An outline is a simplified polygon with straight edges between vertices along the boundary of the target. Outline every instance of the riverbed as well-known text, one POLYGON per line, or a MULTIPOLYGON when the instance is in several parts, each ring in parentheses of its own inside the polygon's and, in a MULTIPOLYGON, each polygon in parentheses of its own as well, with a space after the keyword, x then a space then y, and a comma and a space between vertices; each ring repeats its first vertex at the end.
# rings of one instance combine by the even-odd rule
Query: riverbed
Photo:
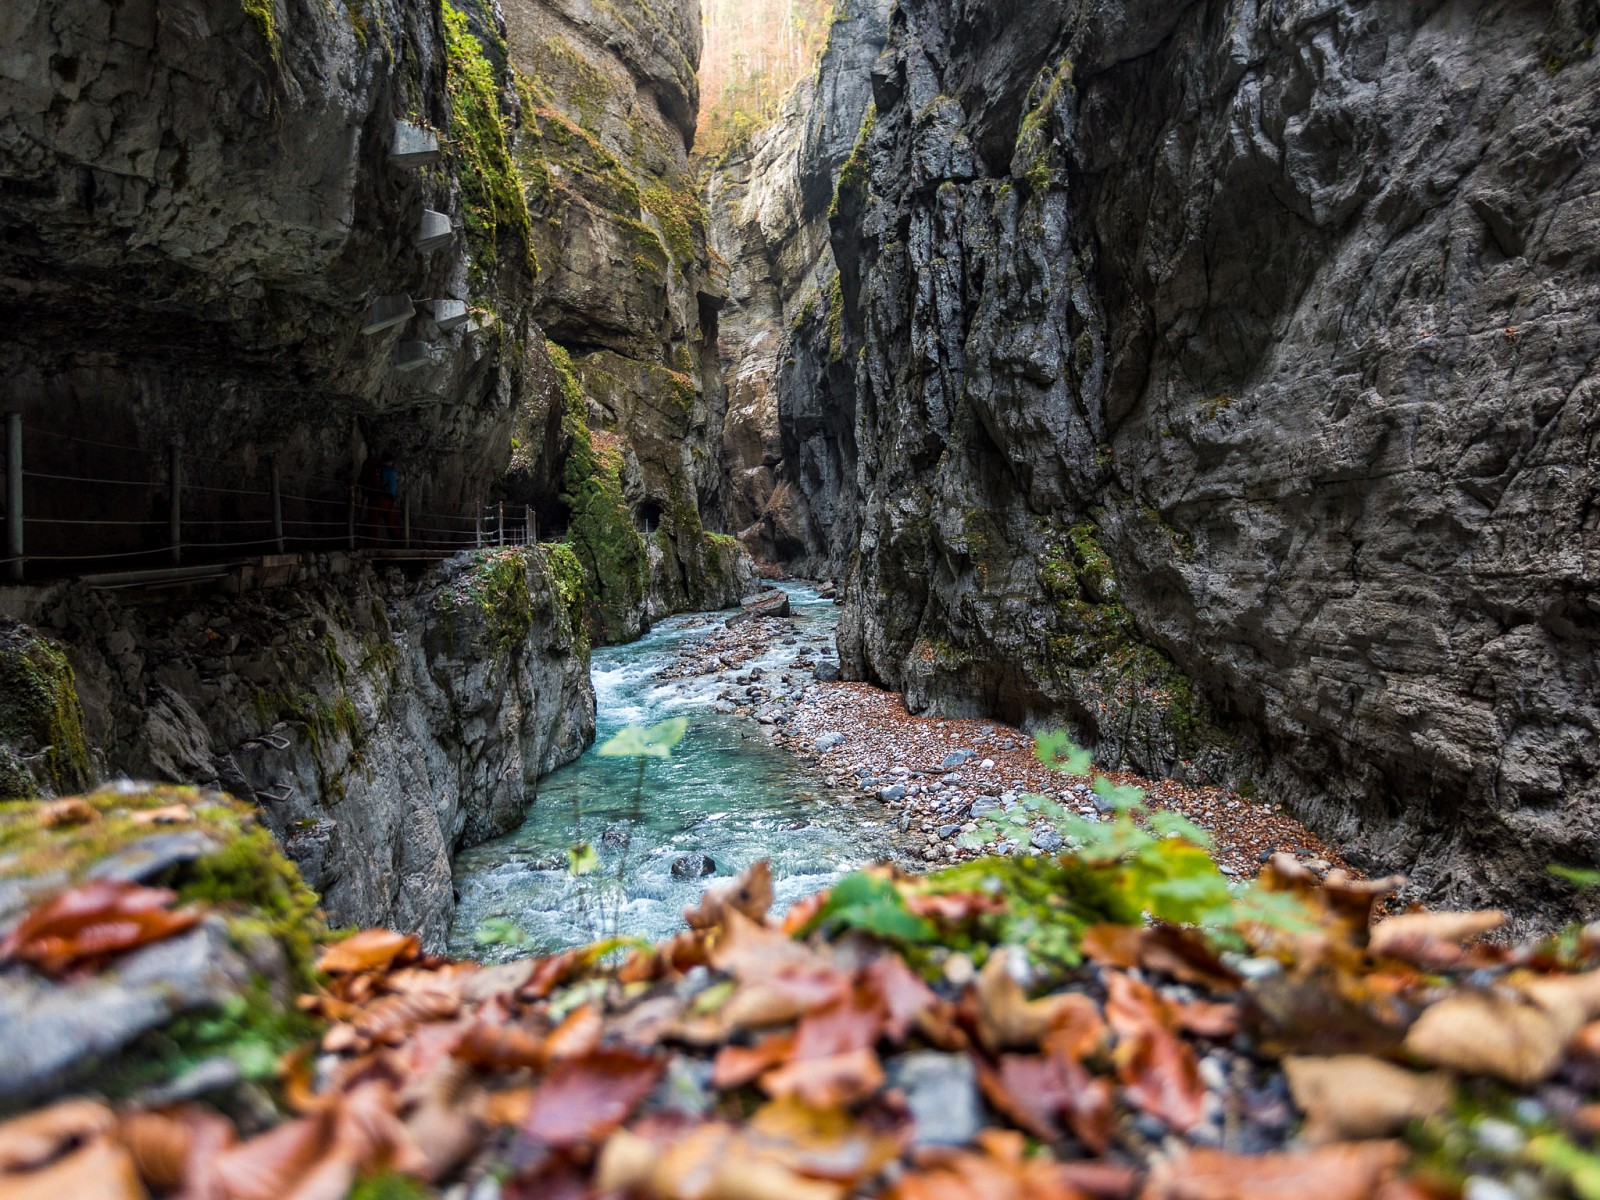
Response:
POLYGON ((576 762, 541 781, 522 825, 511 834, 460 853, 454 864, 458 899, 450 952, 489 960, 551 951, 620 935, 662 940, 681 929, 681 909, 696 902, 705 887, 765 857, 773 865, 779 910, 834 883, 843 873, 892 856, 894 840, 881 806, 825 788, 790 753, 773 745, 754 719, 718 709, 719 694, 756 669, 801 691, 812 684, 811 669, 794 667, 795 661, 834 662, 837 607, 809 587, 784 583, 793 610, 789 630, 736 669, 665 680, 657 676, 723 627, 727 614, 700 614, 669 619, 632 644, 595 650, 591 670, 597 698, 597 742, 576 762), (669 759, 648 761, 640 793, 635 761, 599 756, 599 747, 620 729, 687 717, 689 730, 669 759), (690 879, 673 873, 674 862, 693 854, 710 856, 715 875, 690 879), (596 857, 577 855, 591 870, 573 872, 573 847, 592 846, 596 857))

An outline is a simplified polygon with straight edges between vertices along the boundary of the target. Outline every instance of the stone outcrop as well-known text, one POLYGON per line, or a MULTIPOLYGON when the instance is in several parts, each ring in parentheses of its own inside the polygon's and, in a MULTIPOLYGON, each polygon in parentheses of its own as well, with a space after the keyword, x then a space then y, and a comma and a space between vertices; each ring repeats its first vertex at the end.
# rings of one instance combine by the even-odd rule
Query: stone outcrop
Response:
POLYGON ((812 513, 861 495, 860 514, 833 544, 850 548, 841 646, 847 672, 904 690, 911 706, 1073 726, 1106 764, 1222 780, 1293 806, 1362 863, 1414 869, 1417 892, 1440 902, 1497 901, 1552 915, 1577 903, 1545 865, 1595 862, 1600 752, 1594 593, 1600 550, 1594 507, 1600 287, 1596 209, 1600 14, 1593 3, 1485 10, 1469 5, 1110 5, 1084 0, 1018 6, 901 0, 870 76, 875 107, 838 179, 831 231, 841 290, 836 354, 849 383, 822 382, 798 352, 780 410, 816 404, 855 426, 856 472, 796 474, 812 513))
POLYGON ((885 0, 852 0, 839 6, 817 71, 790 92, 777 122, 717 163, 708 180, 707 200, 713 249, 730 264, 729 301, 722 314, 722 369, 729 395, 723 443, 730 526, 753 556, 813 577, 841 573, 853 537, 857 506, 853 372, 842 356, 842 296, 827 225, 836 174, 848 158, 871 98, 869 68, 885 42, 888 6, 885 0))
MULTIPOLYGON (((78 712, 95 774, 205 785, 253 802, 337 923, 379 924, 418 932, 429 947, 443 945, 453 910, 450 859, 456 848, 509 831, 523 818, 537 778, 576 757, 593 736, 594 706, 580 612, 571 608, 546 552, 510 550, 454 560, 416 580, 332 558, 296 586, 232 596, 202 594, 175 606, 168 595, 112 592, 65 584, 33 594, 18 615, 65 649, 74 671, 56 704, 78 712)), ((25 654, 39 660, 40 634, 12 625, 0 656, 0 673, 25 654)), ((63 790, 46 768, 53 759, 34 737, 14 760, 33 765, 39 791, 63 790)))
POLYGON ((730 538, 715 533, 724 523, 720 448, 725 402, 716 351, 724 286, 708 256, 704 215, 688 159, 698 109, 699 13, 690 0, 634 6, 624 19, 610 8, 572 0, 507 0, 505 42, 528 119, 515 140, 515 153, 534 217, 534 239, 542 268, 534 310, 581 399, 568 433, 593 444, 593 470, 567 474, 561 505, 547 520, 565 530, 599 599, 590 627, 600 642, 626 641, 668 612, 731 606, 749 585, 749 567, 730 538))
MULTIPOLYGON (((398 454, 403 486, 419 509, 455 515, 486 494, 509 460, 512 421, 528 366, 534 278, 528 214, 511 172, 505 137, 517 121, 514 93, 482 48, 493 39, 493 4, 474 0, 461 12, 424 0, 372 0, 346 5, 144 0, 110 6, 91 0, 44 4, 26 0, 0 13, 0 168, 6 202, 0 206, 0 350, 7 364, 3 399, 29 422, 30 517, 80 519, 108 511, 157 524, 163 514, 167 444, 183 443, 191 541, 240 541, 239 521, 266 516, 259 503, 214 489, 260 494, 275 457, 289 490, 336 503, 367 453, 382 446, 398 454), (402 119, 439 143, 443 159, 433 166, 391 162, 402 119), (372 305, 391 297, 415 314, 368 334, 372 305), (136 482, 123 490, 43 479, 49 473, 136 482), (475 317, 452 325, 433 301, 471 305, 475 317), (441 246, 418 247, 427 220, 446 226, 441 246)), ((41 527, 29 533, 31 554, 129 551, 165 536, 135 527, 41 527)), ((327 520, 326 509, 289 513, 290 519, 327 520)))

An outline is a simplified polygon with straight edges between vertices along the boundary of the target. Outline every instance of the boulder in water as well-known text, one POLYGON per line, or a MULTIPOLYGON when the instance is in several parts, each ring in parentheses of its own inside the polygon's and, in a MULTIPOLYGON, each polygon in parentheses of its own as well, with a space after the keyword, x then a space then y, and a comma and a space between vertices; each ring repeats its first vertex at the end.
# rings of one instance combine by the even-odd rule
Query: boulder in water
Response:
POLYGON ((728 618, 727 625, 731 626, 760 617, 790 617, 792 612, 788 594, 780 590, 770 590, 746 599, 743 603, 741 611, 728 618))
POLYGON ((717 866, 712 856, 701 853, 693 853, 680 856, 674 860, 671 866, 671 875, 680 878, 702 878, 715 874, 717 866))
POLYGON ((837 682, 840 678, 840 669, 837 664, 830 662, 820 662, 813 667, 813 676, 817 682, 837 682))

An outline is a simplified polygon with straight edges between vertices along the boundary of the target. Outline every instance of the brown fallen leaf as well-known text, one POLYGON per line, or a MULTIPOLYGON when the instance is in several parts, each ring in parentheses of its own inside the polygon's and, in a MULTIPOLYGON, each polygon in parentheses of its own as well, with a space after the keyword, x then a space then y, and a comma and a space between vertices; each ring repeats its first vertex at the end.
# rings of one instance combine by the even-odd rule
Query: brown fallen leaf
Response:
POLYGON ((1464 1073, 1490 1075, 1525 1088, 1547 1079, 1561 1062, 1566 1045, 1582 1025, 1579 1020, 1565 1018, 1510 990, 1496 991, 1471 991, 1450 995, 1427 1008, 1409 1029, 1403 1046, 1408 1054, 1426 1064, 1464 1073))
POLYGON ((791 1032, 770 1035, 748 1047, 730 1044, 722 1047, 714 1058, 712 1081, 714 1087, 724 1090, 739 1087, 756 1079, 767 1071, 792 1059, 794 1054, 795 1035, 791 1032))
POLYGON ((1067 993, 1030 1001, 1022 987, 1011 975, 1008 964, 1008 951, 1001 947, 991 954, 977 977, 975 991, 979 1040, 992 1052, 1008 1049, 1032 1049, 1037 1047, 1064 1012, 1082 1004, 1083 998, 1067 993))
POLYGON ((760 1158, 777 1162, 807 1177, 831 1180, 852 1186, 873 1175, 898 1158, 905 1148, 911 1131, 904 1121, 893 1127, 878 1127, 856 1118, 837 1108, 817 1109, 791 1097, 766 1103, 747 1121, 740 1135, 742 1144, 760 1158))
POLYGON ((715 929, 725 924, 728 912, 738 912, 753 923, 763 923, 775 897, 770 863, 763 859, 746 868, 735 880, 708 888, 697 906, 684 909, 684 920, 691 930, 703 931, 715 929))
POLYGON ((924 1155, 919 1168, 902 1175, 884 1195, 886 1200, 1088 1200, 1088 1194, 1075 1185, 1063 1166, 1046 1157, 1026 1157, 1022 1135, 993 1129, 978 1134, 979 1151, 938 1151, 924 1155))
POLYGON ((1109 1082, 1093 1077, 1080 1063, 1064 1056, 1033 1056, 1003 1054, 993 1066, 980 1060, 977 1064, 980 1087, 990 1104, 1023 1130, 1044 1141, 1057 1142, 1064 1136, 1061 1121, 1094 1153, 1105 1153, 1113 1131, 1114 1099, 1109 1082))
POLYGON ((1328 1058, 1288 1057, 1282 1061, 1296 1105, 1307 1115, 1302 1137, 1314 1144, 1387 1136, 1399 1133, 1412 1119, 1424 1119, 1446 1111, 1453 1095, 1453 1079, 1446 1073, 1417 1073, 1370 1056, 1344 1055, 1328 1058))
POLYGON ((63 892, 30 911, 0 944, 0 962, 21 961, 30 963, 48 975, 60 976, 75 968, 90 967, 119 954, 188 931, 204 917, 197 908, 169 909, 177 894, 168 889, 146 888, 133 883, 102 881, 83 883, 63 892))
POLYGON ((1203 1121, 1206 1090, 1199 1076, 1198 1061, 1192 1049, 1172 1032, 1179 1022, 1174 1008, 1148 986, 1116 971, 1106 973, 1108 993, 1106 1016, 1119 1039, 1114 1055, 1119 1077, 1133 1103, 1183 1133, 1203 1121))
POLYGON ((127 1150, 107 1136, 99 1136, 40 1169, 14 1174, 0 1174, 0 1195, 7 1200, 147 1200, 133 1161, 127 1150))
POLYGON ((604 1023, 600 1011, 592 1005, 583 1005, 572 1012, 549 1034, 545 1042, 545 1054, 548 1061, 553 1062, 584 1057, 598 1049, 603 1035, 604 1023))
POLYGON ((914 914, 947 925, 960 925, 981 916, 1005 911, 1005 900, 1001 897, 983 892, 970 891, 932 894, 912 892, 902 892, 906 905, 914 914))
POLYGON ((336 975, 386 970, 398 962, 415 959, 420 953, 420 941, 413 935, 406 935, 384 929, 370 929, 356 934, 327 948, 318 959, 317 968, 323 972, 336 975))
POLYGON ((523 1129, 535 1141, 558 1149, 598 1143, 620 1126, 638 1104, 652 1091, 665 1069, 665 1060, 625 1050, 598 1050, 585 1057, 559 1061, 535 1090, 523 1129))
POLYGON ((0 1173, 27 1170, 42 1166, 74 1145, 92 1140, 116 1127, 116 1116, 104 1105, 90 1100, 68 1100, 0 1123, 0 1173))
POLYGON ((1382 1185, 1409 1156, 1402 1142, 1370 1141, 1327 1146, 1305 1152, 1244 1156, 1209 1150, 1194 1150, 1181 1157, 1159 1161, 1149 1175, 1140 1200, 1370 1200, 1382 1185))
POLYGON ((453 1056, 472 1065, 497 1071, 542 1068, 546 1060, 543 1037, 524 1028, 506 1025, 496 1025, 480 1020, 469 1027, 452 1050, 453 1056))
POLYGON ((99 813, 83 799, 74 797, 47 802, 40 806, 37 813, 37 821, 40 826, 47 829, 96 822, 99 818, 99 813))
POLYGON ((732 1128, 708 1122, 665 1145, 627 1131, 617 1131, 604 1145, 594 1179, 602 1194, 648 1197, 652 1200, 842 1200, 848 1190, 846 1184, 803 1177, 782 1163, 749 1150, 732 1128))
POLYGON ((1475 912, 1415 912, 1398 915, 1379 922, 1371 930, 1368 947, 1371 953, 1396 958, 1432 969, 1447 969, 1468 962, 1471 956, 1464 944, 1502 926, 1506 915, 1497 909, 1475 912))
POLYGON ((236 1141, 235 1129, 227 1119, 198 1105, 184 1105, 170 1110, 133 1112, 124 1116, 119 1121, 117 1137, 132 1156, 139 1174, 146 1185, 159 1192, 171 1192, 186 1184, 189 1194, 205 1195, 202 1176, 208 1175, 210 1159, 236 1141))
POLYGON ((866 1098, 883 1086, 885 1079, 883 1068, 875 1052, 870 1049, 857 1049, 823 1057, 797 1058, 761 1076, 761 1086, 773 1098, 793 1096, 816 1108, 832 1108, 851 1104, 866 1098))

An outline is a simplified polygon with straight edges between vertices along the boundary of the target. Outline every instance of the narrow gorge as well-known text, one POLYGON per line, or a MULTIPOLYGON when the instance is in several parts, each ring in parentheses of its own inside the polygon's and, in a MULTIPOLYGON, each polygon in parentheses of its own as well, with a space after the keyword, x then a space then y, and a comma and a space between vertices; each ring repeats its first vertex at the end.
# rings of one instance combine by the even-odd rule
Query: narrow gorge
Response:
POLYGON ((1600 696, 1600 0, 1173 0, 8 0, 0 20, 0 1194, 239 1199, 666 1200, 1082 1200, 1496 1200, 1600 1196, 1600 696), (1442 1049, 1428 1022, 1469 993, 1482 1007, 1442 1049), (1382 1114, 1339 1109, 1348 1069, 1382 1114))

